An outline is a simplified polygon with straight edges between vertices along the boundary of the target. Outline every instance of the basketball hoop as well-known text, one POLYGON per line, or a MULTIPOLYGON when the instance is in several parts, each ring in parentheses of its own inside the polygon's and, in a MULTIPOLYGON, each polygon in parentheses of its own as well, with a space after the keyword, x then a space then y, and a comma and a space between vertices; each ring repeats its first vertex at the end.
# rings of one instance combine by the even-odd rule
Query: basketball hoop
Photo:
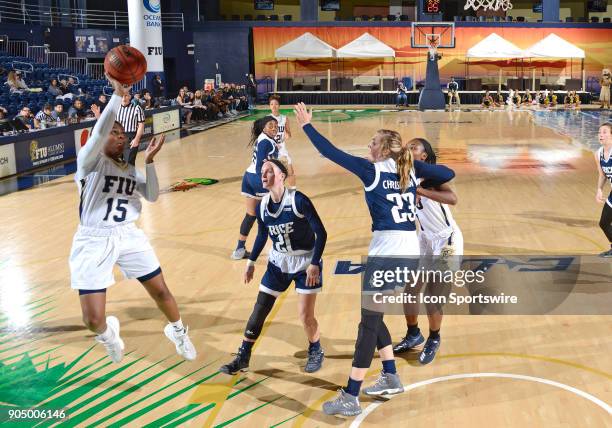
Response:
POLYGON ((428 47, 429 55, 430 60, 433 61, 436 59, 437 53, 437 49, 440 44, 440 34, 427 34, 425 40, 426 38, 426 43, 428 47))
POLYGON ((513 8, 510 0, 467 0, 463 10, 467 10, 471 8, 474 10, 482 9, 486 11, 487 10, 491 10, 496 11, 500 10, 506 11, 513 8))

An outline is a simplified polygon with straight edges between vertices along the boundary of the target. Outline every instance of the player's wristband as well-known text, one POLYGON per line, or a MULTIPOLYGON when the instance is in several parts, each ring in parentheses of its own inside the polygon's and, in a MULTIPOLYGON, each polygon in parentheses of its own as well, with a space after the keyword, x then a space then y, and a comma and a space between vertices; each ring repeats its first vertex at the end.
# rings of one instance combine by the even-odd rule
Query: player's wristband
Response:
POLYGON ((248 259, 247 262, 247 268, 250 267, 254 266, 255 265, 255 261, 248 259))

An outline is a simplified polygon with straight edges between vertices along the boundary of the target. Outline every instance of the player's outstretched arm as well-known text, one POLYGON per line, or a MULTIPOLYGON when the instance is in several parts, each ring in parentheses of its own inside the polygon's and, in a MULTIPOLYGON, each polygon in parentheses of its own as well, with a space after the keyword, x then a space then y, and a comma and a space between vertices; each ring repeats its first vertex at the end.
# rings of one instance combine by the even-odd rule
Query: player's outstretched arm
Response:
POLYGON ((306 285, 309 287, 313 287, 320 282, 320 265, 327 238, 327 232, 312 202, 304 195, 299 194, 295 196, 300 198, 296 200, 296 206, 299 212, 305 217, 314 233, 315 233, 315 239, 313 255, 311 262, 306 272, 307 274, 306 285))
POLYGON ((415 177, 425 179, 420 185, 425 188, 437 187, 451 180, 455 177, 454 171, 444 165, 434 164, 430 164, 416 160, 414 162, 415 177))
POLYGON ((107 78, 111 83, 114 89, 114 93, 109 101, 107 106, 100 116, 93 129, 90 137, 83 148, 79 152, 77 158, 77 167, 81 173, 85 175, 92 171, 100 155, 100 153, 111 131, 116 118, 117 112, 121 103, 121 98, 125 93, 129 93, 130 87, 124 87, 123 85, 107 76, 107 78))
POLYGON ((358 176, 366 186, 370 185, 373 181, 375 177, 375 170, 372 163, 365 159, 360 157, 354 156, 339 149, 317 131, 311 124, 312 114, 312 110, 309 111, 304 103, 299 103, 294 106, 294 111, 297 121, 315 147, 322 155, 358 176))
POLYGON ((268 232, 266 227, 259 215, 260 211, 260 202, 256 208, 258 228, 257 235, 251 252, 249 257, 244 275, 244 283, 247 284, 252 280, 254 271, 254 264, 264 248, 267 241, 268 236, 268 232))
POLYGON ((451 205, 456 205, 457 201, 457 196, 451 188, 446 182, 438 187, 429 189, 430 188, 417 187, 416 191, 417 195, 422 196, 440 203, 451 205))
POLYGON ((138 174, 138 190, 148 202, 154 202, 158 199, 159 193, 159 184, 153 160, 156 155, 161 149, 165 140, 165 136, 161 135, 152 139, 145 152, 145 172, 146 176, 143 180, 142 175, 138 174))

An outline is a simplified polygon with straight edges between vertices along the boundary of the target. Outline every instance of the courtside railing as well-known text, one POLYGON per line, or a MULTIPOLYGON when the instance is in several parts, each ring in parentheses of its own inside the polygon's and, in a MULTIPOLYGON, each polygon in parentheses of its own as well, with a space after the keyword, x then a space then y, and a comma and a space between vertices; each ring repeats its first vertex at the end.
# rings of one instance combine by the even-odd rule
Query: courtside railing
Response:
MULTIPOLYGON (((19 23, 26 25, 31 24, 82 28, 97 27, 126 28, 129 26, 128 13, 123 11, 111 11, 54 7, 50 7, 33 4, 27 4, 23 1, 19 4, 12 2, 0 0, 0 23, 10 22, 19 23)), ((182 13, 161 13, 162 27, 169 28, 179 28, 184 30, 184 17, 182 13)))

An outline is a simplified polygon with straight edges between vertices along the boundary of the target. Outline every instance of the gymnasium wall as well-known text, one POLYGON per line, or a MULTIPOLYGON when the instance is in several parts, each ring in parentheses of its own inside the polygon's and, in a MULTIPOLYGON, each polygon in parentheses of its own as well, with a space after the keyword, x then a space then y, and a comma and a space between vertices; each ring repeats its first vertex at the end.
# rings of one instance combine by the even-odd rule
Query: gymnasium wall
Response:
MULTIPOLYGON (((361 75, 379 75, 381 68, 383 76, 409 77, 415 75, 417 80, 424 79, 426 63, 426 50, 410 48, 410 27, 361 27, 288 27, 279 32, 277 28, 263 27, 253 28, 254 59, 256 76, 274 76, 275 68, 279 70, 279 77, 313 76, 325 77, 329 67, 334 75, 354 76, 361 75), (273 54, 277 48, 306 32, 310 32, 337 49, 367 32, 396 50, 396 58, 372 59, 310 59, 296 60, 276 59, 273 54)), ((493 32, 524 49, 553 33, 586 51, 585 68, 588 76, 600 76, 602 68, 612 66, 612 28, 546 28, 536 25, 532 27, 456 27, 456 45, 454 49, 440 49, 444 57, 439 61, 440 76, 443 81, 452 76, 464 77, 468 69, 465 55, 467 50, 493 32)), ((505 76, 518 76, 523 70, 523 75, 531 77, 532 69, 536 69, 536 76, 559 76, 580 78, 580 60, 567 61, 562 59, 514 60, 473 60, 469 60, 469 76, 474 77, 484 77, 497 78, 500 66, 505 76)))

